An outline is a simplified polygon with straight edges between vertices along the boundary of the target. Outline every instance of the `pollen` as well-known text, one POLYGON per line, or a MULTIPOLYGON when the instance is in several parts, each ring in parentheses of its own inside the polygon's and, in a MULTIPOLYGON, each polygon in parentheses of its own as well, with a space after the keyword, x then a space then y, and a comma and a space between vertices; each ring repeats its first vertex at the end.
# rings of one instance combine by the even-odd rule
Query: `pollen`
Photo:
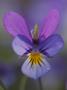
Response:
POLYGON ((41 53, 37 52, 33 52, 29 54, 29 59, 31 63, 31 65, 37 64, 35 65, 41 65, 43 57, 41 53))

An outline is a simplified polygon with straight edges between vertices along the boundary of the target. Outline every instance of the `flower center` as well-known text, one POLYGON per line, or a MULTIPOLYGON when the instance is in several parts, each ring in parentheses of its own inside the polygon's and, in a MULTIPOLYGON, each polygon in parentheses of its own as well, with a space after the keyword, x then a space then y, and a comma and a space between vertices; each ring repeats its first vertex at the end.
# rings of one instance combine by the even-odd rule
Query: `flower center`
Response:
POLYGON ((30 61, 31 65, 37 64, 35 65, 41 65, 43 57, 43 55, 41 53, 37 52, 32 52, 28 55, 30 56, 28 57, 30 61))

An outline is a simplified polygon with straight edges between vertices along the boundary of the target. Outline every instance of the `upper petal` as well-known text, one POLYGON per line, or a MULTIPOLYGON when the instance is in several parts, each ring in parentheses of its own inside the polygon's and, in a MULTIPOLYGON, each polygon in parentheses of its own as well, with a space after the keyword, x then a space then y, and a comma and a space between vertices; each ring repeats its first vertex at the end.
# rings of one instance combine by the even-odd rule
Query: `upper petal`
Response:
POLYGON ((30 40, 25 37, 24 37, 20 35, 18 35, 18 37, 17 35, 13 41, 12 46, 12 47, 16 54, 21 56, 25 53, 28 52, 26 51, 32 48, 32 46, 30 40))
POLYGON ((42 43, 39 47, 40 51, 46 55, 51 57, 52 56, 56 55, 61 49, 64 45, 64 42, 60 35, 53 35, 47 38, 47 39, 42 42, 40 43, 42 43))
POLYGON ((36 65, 36 64, 31 66, 31 64, 28 58, 24 63, 21 68, 21 71, 27 76, 34 79, 37 79, 45 74, 46 74, 46 71, 47 73, 50 69, 50 66, 48 62, 44 59, 41 61, 43 61, 43 65, 42 63, 40 67, 40 65, 36 65))
POLYGON ((25 21, 24 18, 15 12, 8 12, 4 17, 3 24, 4 22, 5 28, 12 36, 17 36, 15 35, 21 34, 27 36, 29 39, 30 37, 30 33, 29 32, 25 21))
POLYGON ((41 29, 40 32, 40 36, 44 36, 46 38, 55 32, 57 26, 59 22, 59 11, 56 9, 52 9, 54 10, 51 10, 46 18, 42 24, 43 24, 41 29))

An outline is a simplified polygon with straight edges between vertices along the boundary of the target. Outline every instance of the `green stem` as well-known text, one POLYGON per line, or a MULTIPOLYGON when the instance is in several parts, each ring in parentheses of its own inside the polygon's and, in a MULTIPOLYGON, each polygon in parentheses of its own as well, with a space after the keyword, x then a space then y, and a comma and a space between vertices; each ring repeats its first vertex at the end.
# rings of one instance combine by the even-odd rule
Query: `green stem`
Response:
POLYGON ((26 80, 27 82, 27 77, 23 76, 23 78, 21 78, 20 87, 19 85, 19 90, 25 90, 26 80))
POLYGON ((42 81, 41 83, 41 78, 38 79, 39 85, 39 90, 43 90, 42 81))

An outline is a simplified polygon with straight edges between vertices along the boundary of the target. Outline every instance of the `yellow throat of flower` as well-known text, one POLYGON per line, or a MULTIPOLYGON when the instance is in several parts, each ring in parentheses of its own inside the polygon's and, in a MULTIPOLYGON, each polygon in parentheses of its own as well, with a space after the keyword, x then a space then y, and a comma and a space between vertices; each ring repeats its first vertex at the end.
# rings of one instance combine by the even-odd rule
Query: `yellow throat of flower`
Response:
POLYGON ((38 40, 38 26, 39 25, 35 24, 33 34, 33 38, 34 40, 38 40))
POLYGON ((32 65, 36 64, 37 65, 41 65, 43 57, 43 55, 41 53, 37 52, 32 52, 28 55, 30 56, 28 57, 32 65))

